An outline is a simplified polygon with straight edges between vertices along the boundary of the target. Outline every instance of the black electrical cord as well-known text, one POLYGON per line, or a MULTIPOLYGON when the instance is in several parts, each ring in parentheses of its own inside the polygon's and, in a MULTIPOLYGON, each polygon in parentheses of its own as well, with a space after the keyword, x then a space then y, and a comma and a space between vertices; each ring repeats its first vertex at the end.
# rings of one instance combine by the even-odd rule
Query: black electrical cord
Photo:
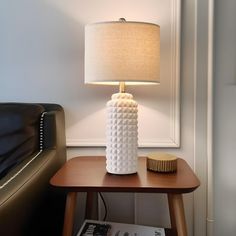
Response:
POLYGON ((104 198, 101 192, 98 192, 101 199, 103 203, 105 212, 103 219, 103 221, 106 221, 107 215, 107 206, 104 198))

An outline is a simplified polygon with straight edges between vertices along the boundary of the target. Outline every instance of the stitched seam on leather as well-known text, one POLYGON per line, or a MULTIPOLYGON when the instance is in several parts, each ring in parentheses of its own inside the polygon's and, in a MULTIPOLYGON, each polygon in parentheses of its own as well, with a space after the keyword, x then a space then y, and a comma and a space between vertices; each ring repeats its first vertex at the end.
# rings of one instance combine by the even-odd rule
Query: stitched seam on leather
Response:
POLYGON ((40 119, 39 132, 39 152, 30 160, 16 173, 4 183, 5 184, 0 185, 0 190, 2 189, 14 179, 31 163, 42 153, 43 149, 43 129, 44 119, 44 115, 48 112, 43 112, 41 115, 40 119))

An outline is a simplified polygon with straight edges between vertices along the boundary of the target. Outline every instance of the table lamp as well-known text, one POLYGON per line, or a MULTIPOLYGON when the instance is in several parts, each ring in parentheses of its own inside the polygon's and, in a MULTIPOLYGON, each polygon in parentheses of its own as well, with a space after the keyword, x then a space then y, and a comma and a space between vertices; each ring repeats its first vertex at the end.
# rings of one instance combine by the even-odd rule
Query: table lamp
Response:
POLYGON ((106 168, 108 173, 117 174, 132 174, 137 172, 138 144, 138 106, 132 95, 125 92, 125 85, 159 84, 160 74, 160 27, 156 24, 141 22, 136 22, 126 21, 123 17, 119 21, 109 22, 103 22, 86 25, 85 30, 85 83, 90 84, 115 85, 119 85, 119 92, 112 95, 111 100, 107 102, 106 144, 106 168))

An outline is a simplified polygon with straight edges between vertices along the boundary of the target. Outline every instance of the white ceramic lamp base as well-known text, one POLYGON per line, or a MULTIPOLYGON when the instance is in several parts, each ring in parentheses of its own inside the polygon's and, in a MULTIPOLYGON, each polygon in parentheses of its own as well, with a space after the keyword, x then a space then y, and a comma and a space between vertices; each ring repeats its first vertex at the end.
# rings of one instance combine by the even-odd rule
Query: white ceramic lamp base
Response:
POLYGON ((107 126, 106 135, 107 139, 106 156, 106 168, 109 173, 116 174, 132 174, 137 172, 137 160, 138 138, 138 132, 137 111, 138 113, 137 103, 133 99, 133 95, 126 93, 117 93, 112 95, 112 99, 107 103, 107 126))

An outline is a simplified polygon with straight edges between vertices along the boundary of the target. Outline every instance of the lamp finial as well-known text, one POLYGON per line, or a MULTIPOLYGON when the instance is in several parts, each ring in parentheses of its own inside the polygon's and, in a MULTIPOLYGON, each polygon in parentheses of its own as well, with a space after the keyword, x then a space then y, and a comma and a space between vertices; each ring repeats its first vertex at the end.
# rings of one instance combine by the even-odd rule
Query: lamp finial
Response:
POLYGON ((124 18, 119 18, 119 21, 122 22, 126 22, 126 19, 124 18))

